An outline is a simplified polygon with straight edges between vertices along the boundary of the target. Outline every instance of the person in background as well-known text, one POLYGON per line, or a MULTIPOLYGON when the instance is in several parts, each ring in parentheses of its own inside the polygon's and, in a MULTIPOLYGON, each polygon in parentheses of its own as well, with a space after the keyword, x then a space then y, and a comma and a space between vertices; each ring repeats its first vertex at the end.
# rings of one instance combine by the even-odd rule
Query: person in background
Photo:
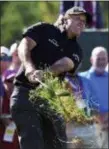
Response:
POLYGON ((81 62, 82 58, 82 51, 80 47, 77 42, 76 38, 80 36, 81 32, 85 29, 87 23, 89 23, 89 14, 85 10, 80 7, 73 7, 66 12, 64 16, 60 22, 57 21, 54 25, 46 23, 41 22, 31 26, 23 33, 23 37, 18 48, 19 57, 21 61, 21 66, 15 78, 14 85, 14 90, 11 97, 11 110, 13 119, 15 122, 18 129, 19 134, 21 138, 20 144, 22 149, 62 149, 66 149, 66 144, 62 142, 66 140, 65 123, 62 116, 52 115, 49 118, 47 114, 45 115, 43 108, 44 102, 36 102, 36 106, 32 104, 29 99, 29 90, 36 88, 39 84, 38 80, 43 81, 43 72, 47 70, 51 72, 55 76, 60 76, 69 71, 75 72, 81 62))
POLYGON ((95 91, 94 91, 92 86, 89 80, 86 78, 80 75, 79 76, 79 71, 78 73, 74 75, 70 73, 67 73, 65 79, 66 85, 66 89, 68 89, 73 95, 78 108, 83 109, 86 115, 86 116, 90 117, 97 113, 98 113, 99 108, 98 99, 97 99, 95 91))
POLYGON ((99 147, 105 147, 105 143, 107 146, 108 142, 108 115, 109 111, 108 100, 108 72, 106 71, 105 70, 106 67, 108 62, 108 55, 107 51, 104 47, 98 46, 93 49, 91 56, 91 62, 92 66, 89 70, 85 72, 81 72, 80 75, 81 76, 87 78, 90 82, 92 86, 95 91, 96 95, 98 99, 99 107, 99 112, 97 116, 96 114, 95 120, 96 124, 95 125, 96 130, 97 140, 99 147))
POLYGON ((2 106, 3 98, 4 94, 4 90, 3 83, 0 75, 0 117, 1 119, 2 106))
POLYGON ((1 116, 2 112, 2 105, 4 93, 4 89, 3 84, 1 77, 1 73, 0 76, 0 148, 2 148, 2 143, 1 142, 3 134, 3 124, 1 116))
POLYGON ((2 78, 2 73, 6 70, 8 66, 10 61, 9 60, 9 51, 6 47, 2 46, 0 48, 0 148, 4 147, 2 145, 2 141, 4 130, 4 124, 2 118, 2 107, 4 95, 4 88, 2 78))
POLYGON ((9 67, 5 71, 2 75, 2 79, 4 88, 4 95, 2 105, 2 111, 1 115, 3 124, 3 134, 1 144, 2 142, 2 149, 7 149, 5 148, 12 149, 20 149, 18 137, 15 124, 14 123, 12 120, 12 118, 10 112, 10 97, 13 90, 13 80, 18 70, 20 65, 20 61, 18 57, 18 53, 17 49, 18 45, 19 44, 15 43, 10 47, 10 56, 12 57, 12 61, 9 67), (8 132, 7 130, 11 128, 12 129, 11 132, 12 132, 11 137, 6 139, 7 134, 8 136, 8 132))
POLYGON ((104 25, 102 11, 101 6, 99 1, 60 1, 60 17, 70 8, 74 6, 78 6, 82 7, 93 16, 91 21, 89 25, 87 26, 90 28, 98 28, 96 29, 104 28, 104 25))
POLYGON ((12 59, 11 58, 9 50, 7 47, 1 46, 0 49, 0 71, 1 73, 0 74, 2 75, 10 65, 12 59))
POLYGON ((18 55, 18 51, 17 48, 19 43, 15 42, 17 43, 13 43, 10 48, 10 56, 12 57, 12 61, 10 65, 7 70, 3 73, 3 79, 4 85, 8 86, 4 88, 7 90, 6 92, 10 95, 8 95, 9 98, 11 94, 13 89, 13 81, 16 74, 19 68, 21 63, 20 62, 18 55))
MULTIPOLYGON (((2 112, 2 108, 4 93, 4 88, 2 78, 3 73, 4 73, 9 66, 11 62, 11 57, 10 56, 9 49, 8 48, 4 46, 0 46, 0 96, 1 94, 0 101, 0 115, 2 112)), ((1 126, 0 125, 1 129, 0 135, 2 135, 2 125, 1 126)), ((1 121, 2 123, 0 124, 3 124, 2 119, 1 121)))

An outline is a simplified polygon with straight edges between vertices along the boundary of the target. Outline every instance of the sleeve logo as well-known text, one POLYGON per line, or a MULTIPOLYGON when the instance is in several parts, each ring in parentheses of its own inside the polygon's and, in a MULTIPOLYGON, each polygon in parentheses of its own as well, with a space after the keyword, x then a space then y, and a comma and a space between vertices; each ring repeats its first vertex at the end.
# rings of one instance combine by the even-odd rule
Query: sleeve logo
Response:
POLYGON ((79 62, 80 60, 79 56, 76 54, 74 54, 72 55, 75 60, 79 62))

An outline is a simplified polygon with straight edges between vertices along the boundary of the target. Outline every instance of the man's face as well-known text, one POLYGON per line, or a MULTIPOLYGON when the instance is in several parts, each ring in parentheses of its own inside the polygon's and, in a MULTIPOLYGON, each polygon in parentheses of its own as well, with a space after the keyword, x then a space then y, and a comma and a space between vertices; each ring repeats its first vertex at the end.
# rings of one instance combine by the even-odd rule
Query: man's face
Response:
POLYGON ((92 57, 92 66, 95 68, 96 72, 101 73, 103 73, 105 70, 106 66, 108 62, 108 58, 107 53, 102 51, 103 52, 101 52, 96 55, 92 57))
POLYGON ((66 27, 67 29, 69 33, 70 31, 70 34, 72 34, 76 36, 79 36, 84 29, 85 29, 86 23, 86 16, 83 14, 79 14, 77 15, 72 15, 67 19, 67 23, 66 27))

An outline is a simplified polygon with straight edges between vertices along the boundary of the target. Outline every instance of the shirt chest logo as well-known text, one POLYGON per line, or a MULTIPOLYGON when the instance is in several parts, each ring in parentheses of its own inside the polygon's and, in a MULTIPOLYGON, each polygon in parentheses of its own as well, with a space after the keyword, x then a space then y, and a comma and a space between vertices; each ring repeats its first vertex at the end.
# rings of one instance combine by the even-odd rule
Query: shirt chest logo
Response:
POLYGON ((80 60, 79 56, 76 54, 71 55, 73 56, 75 60, 79 62, 80 60))
POLYGON ((48 41, 57 47, 59 47, 59 46, 58 42, 54 39, 48 39, 48 41))

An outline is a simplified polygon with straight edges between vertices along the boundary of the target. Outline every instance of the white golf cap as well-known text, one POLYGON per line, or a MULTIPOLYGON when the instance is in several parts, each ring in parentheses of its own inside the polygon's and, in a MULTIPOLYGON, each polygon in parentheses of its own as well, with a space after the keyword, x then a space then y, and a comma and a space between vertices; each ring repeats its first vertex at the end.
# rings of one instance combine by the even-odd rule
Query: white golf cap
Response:
POLYGON ((10 56, 10 52, 8 48, 4 46, 1 46, 0 49, 0 54, 7 54, 5 55, 10 56))

